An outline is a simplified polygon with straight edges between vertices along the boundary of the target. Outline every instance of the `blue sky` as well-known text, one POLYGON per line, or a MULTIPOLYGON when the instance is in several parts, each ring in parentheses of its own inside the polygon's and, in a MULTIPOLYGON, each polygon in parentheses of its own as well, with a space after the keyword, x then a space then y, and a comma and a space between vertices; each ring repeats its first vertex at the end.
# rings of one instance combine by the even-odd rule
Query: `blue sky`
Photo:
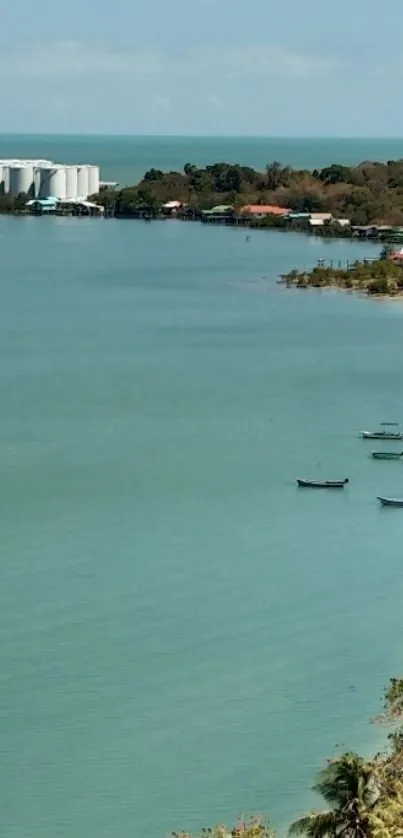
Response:
POLYGON ((403 109, 401 105, 403 0, 390 0, 382 6, 371 0, 145 0, 0 0, 2 24, 0 38, 1 132, 216 134, 298 136, 403 136, 403 109))

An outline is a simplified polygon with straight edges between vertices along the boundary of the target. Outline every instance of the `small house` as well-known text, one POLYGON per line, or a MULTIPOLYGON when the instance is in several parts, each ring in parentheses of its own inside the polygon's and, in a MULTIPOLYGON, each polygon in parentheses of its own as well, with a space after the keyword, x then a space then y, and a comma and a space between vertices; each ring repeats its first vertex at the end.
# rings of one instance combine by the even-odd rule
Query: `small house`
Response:
POLYGON ((235 219, 234 209, 233 206, 227 205, 218 205, 209 210, 204 210, 202 213, 202 223, 234 223, 235 219))
POLYGON ((47 214, 56 212, 57 207, 59 202, 57 198, 53 197, 50 197, 41 199, 39 198, 29 200, 26 205, 29 211, 35 214, 47 214))
POLYGON ((352 227, 353 235, 359 238, 377 238, 379 234, 377 226, 373 225, 355 225, 352 227))
POLYGON ((258 205, 247 205, 242 207, 240 211, 241 215, 246 215, 250 217, 257 218, 262 218, 266 216, 271 215, 281 217, 289 216, 287 215, 291 212, 289 208, 284 208, 277 205, 258 205))
POLYGON ((290 220, 295 221, 304 221, 308 222, 311 214, 308 212, 300 212, 292 211, 287 214, 287 218, 290 220))
POLYGON ((311 212, 310 215, 310 222, 314 222, 314 224, 318 224, 320 221, 322 224, 331 222, 333 218, 332 213, 326 212, 311 212))

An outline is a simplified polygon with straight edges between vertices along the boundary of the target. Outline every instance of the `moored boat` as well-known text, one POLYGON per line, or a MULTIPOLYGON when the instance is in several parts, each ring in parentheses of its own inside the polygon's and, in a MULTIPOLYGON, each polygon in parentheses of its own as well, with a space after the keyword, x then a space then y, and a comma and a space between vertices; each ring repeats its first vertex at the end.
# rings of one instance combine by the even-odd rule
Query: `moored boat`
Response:
POLYGON ((400 432, 394 432, 384 430, 386 431, 362 431, 361 435, 363 439, 384 440, 403 440, 403 434, 400 432))
POLYGON ((379 451, 373 451, 371 454, 372 458, 376 459, 393 460, 399 459, 403 457, 403 452, 379 451))
POLYGON ((312 481, 301 479, 297 479, 297 483, 299 487, 315 488, 326 489, 340 489, 344 487, 349 482, 349 478, 343 480, 329 481, 330 480, 322 481, 312 481))
POLYGON ((383 506, 398 507, 403 507, 403 498, 388 498, 386 497, 378 496, 378 499, 383 506))

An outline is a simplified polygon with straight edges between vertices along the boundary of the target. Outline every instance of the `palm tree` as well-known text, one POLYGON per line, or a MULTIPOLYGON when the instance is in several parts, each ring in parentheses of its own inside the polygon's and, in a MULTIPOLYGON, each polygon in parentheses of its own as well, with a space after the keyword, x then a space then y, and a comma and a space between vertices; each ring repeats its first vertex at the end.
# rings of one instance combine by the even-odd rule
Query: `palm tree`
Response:
POLYGON ((310 838, 368 838, 371 834, 371 816, 372 810, 379 797, 379 789, 373 764, 366 762, 355 753, 346 753, 328 765, 319 775, 313 790, 321 795, 330 806, 327 811, 312 812, 293 823, 288 833, 295 836, 304 835, 310 838))

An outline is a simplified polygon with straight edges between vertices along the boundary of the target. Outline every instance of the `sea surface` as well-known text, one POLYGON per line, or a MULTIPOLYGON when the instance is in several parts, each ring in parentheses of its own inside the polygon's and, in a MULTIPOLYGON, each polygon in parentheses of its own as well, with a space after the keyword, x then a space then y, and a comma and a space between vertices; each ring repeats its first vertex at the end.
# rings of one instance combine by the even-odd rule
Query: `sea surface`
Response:
POLYGON ((403 670, 403 513, 378 507, 376 495, 403 495, 402 464, 370 460, 371 443, 358 439, 360 429, 403 418, 403 306, 340 293, 287 290, 276 282, 279 273, 323 257, 338 260, 375 254, 371 245, 321 242, 295 234, 254 231, 248 243, 244 231, 172 221, 151 223, 92 219, 0 218, 0 385, 1 389, 0 736, 1 833, 4 838, 165 836, 171 829, 194 829, 250 812, 269 814, 279 830, 313 803, 310 784, 327 757, 349 746, 367 752, 379 744, 383 733, 367 721, 379 708, 383 684, 403 670), (295 478, 351 478, 349 488, 339 493, 297 491, 295 478))
POLYGON ((355 165, 366 160, 376 160, 403 159, 403 138, 393 139, 299 138, 225 137, 128 136, 20 135, 0 134, 0 158, 44 158, 67 164, 89 163, 99 165, 102 179, 116 181, 122 186, 138 182, 147 170, 153 167, 168 171, 179 171, 188 162, 201 166, 218 162, 238 163, 263 170, 268 162, 276 160, 297 168, 320 168, 335 162, 347 165, 355 165))

